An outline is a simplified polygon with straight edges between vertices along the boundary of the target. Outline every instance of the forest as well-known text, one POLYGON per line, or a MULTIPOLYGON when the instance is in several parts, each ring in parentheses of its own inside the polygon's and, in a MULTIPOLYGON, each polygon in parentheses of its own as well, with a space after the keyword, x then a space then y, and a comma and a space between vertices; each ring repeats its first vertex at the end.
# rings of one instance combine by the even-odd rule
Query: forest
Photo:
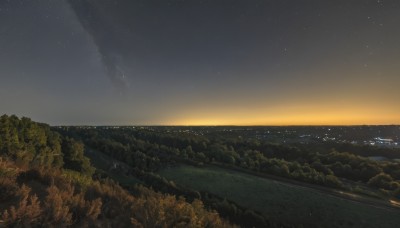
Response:
POLYGON ((154 172, 166 166, 181 162, 187 162, 197 164, 216 164, 279 176, 300 181, 334 188, 351 190, 342 181, 349 181, 365 184, 373 188, 379 189, 382 194, 395 197, 400 197, 400 164, 395 161, 378 162, 361 155, 360 149, 366 152, 375 150, 375 155, 383 155, 387 153, 397 154, 398 150, 392 149, 378 150, 372 147, 363 147, 346 144, 307 145, 301 144, 288 145, 274 144, 253 139, 218 139, 192 135, 180 134, 171 134, 130 128, 112 129, 106 128, 86 129, 69 127, 58 131, 64 135, 83 141, 88 147, 97 150, 140 170, 154 172))

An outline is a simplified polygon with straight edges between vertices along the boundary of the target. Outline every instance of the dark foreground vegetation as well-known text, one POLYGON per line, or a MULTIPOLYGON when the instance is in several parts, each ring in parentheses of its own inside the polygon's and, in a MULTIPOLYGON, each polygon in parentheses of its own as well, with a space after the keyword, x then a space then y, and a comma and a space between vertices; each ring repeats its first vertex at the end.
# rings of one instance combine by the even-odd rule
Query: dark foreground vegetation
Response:
POLYGON ((95 171, 88 158, 83 155, 83 144, 54 132, 46 125, 34 123, 27 118, 18 119, 14 116, 2 116, 0 126, 0 227, 55 227, 59 226, 100 227, 225 227, 232 226, 221 219, 216 212, 206 210, 200 200, 194 200, 189 203, 183 198, 156 192, 143 186, 132 186, 128 191, 109 179, 93 179, 92 175, 95 171))
POLYGON ((365 154, 376 156, 398 153, 396 148, 380 148, 347 144, 323 143, 302 144, 297 142, 292 144, 277 144, 249 137, 232 137, 222 133, 217 135, 191 134, 185 132, 151 128, 115 127, 53 127, 33 122, 29 119, 3 115, 0 124, 0 226, 56 226, 63 224, 68 226, 121 227, 221 227, 238 225, 244 227, 373 227, 365 222, 377 215, 387 215, 380 225, 387 227, 396 223, 400 210, 387 201, 395 202, 400 196, 400 163, 395 160, 375 161, 367 158, 365 154), (328 197, 342 198, 338 192, 343 192, 344 203, 336 204, 336 200, 327 200, 326 205, 316 209, 314 204, 309 206, 304 202, 314 202, 313 196, 304 187, 324 193, 313 194, 319 205, 328 197), (357 210, 356 216, 344 218, 340 214, 329 216, 333 209, 351 212, 357 210), (264 178, 270 178, 291 184, 275 184, 264 178), (293 206, 287 200, 273 201, 277 199, 287 199, 290 195, 293 206))

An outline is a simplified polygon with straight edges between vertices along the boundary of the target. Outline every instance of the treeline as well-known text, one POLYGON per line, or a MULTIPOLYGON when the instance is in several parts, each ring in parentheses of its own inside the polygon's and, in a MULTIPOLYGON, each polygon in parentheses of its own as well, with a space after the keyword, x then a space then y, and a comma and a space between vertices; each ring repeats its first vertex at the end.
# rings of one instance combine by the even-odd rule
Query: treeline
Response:
POLYGON ((156 171, 166 165, 172 165, 181 159, 186 159, 202 163, 209 163, 218 162, 231 165, 235 165, 252 170, 276 175, 312 183, 334 187, 341 187, 342 185, 339 179, 334 176, 333 173, 326 170, 319 170, 306 163, 302 163, 296 160, 289 160, 281 159, 273 154, 268 154, 268 152, 279 153, 279 150, 291 151, 287 147, 272 145, 269 148, 265 149, 266 153, 262 153, 256 149, 252 142, 247 142, 233 143, 229 141, 224 142, 220 141, 214 141, 203 137, 199 137, 179 135, 175 136, 142 130, 122 129, 85 129, 71 128, 67 131, 62 131, 64 134, 79 138, 85 141, 88 146, 124 162, 139 169, 149 171, 156 171))
POLYGON ((361 156, 366 157, 372 157, 376 156, 383 157, 390 159, 400 159, 400 148, 396 148, 376 146, 366 145, 362 145, 347 143, 325 142, 323 143, 317 143, 305 145, 300 144, 296 144, 296 146, 301 147, 307 148, 308 150, 315 151, 322 151, 329 152, 333 148, 339 152, 347 152, 352 154, 361 156))
MULTIPOLYGON (((64 134, 81 139, 91 148, 98 150, 141 170, 155 171, 167 165, 173 165, 181 159, 185 159, 199 163, 221 163, 236 166, 254 171, 276 175, 310 183, 339 188, 345 188, 340 178, 363 183, 375 188, 381 189, 385 194, 400 197, 400 164, 395 162, 376 162, 365 157, 359 156, 359 148, 353 152, 339 152, 333 147, 327 150, 327 146, 315 145, 295 145, 291 146, 274 144, 263 142, 253 139, 211 138, 181 133, 169 133, 152 131, 144 129, 134 129, 130 128, 112 129, 101 128, 93 129, 67 128, 60 131, 64 134)), ((340 150, 346 148, 342 146, 340 150)))

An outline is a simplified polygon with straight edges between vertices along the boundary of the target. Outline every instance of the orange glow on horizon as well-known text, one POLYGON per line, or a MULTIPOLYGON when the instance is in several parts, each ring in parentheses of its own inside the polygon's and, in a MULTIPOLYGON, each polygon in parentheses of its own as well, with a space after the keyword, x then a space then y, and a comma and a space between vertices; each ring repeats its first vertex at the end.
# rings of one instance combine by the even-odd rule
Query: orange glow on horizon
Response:
POLYGON ((318 112, 301 112, 288 114, 288 112, 280 112, 260 114, 256 115, 249 112, 240 112, 232 113, 232 112, 225 114, 220 112, 212 113, 193 114, 174 121, 169 121, 164 124, 169 125, 186 125, 205 126, 209 125, 213 126, 218 125, 385 125, 400 124, 400 116, 396 113, 387 113, 380 110, 366 110, 348 111, 325 112, 325 110, 321 110, 318 112))
POLYGON ((311 91, 310 93, 294 94, 275 94, 273 98, 266 96, 259 96, 253 99, 239 98, 226 98, 220 101, 206 99, 194 102, 188 107, 183 107, 178 114, 170 115, 170 119, 165 119, 161 124, 170 125, 400 125, 400 107, 397 103, 396 94, 390 89, 384 90, 372 90, 365 87, 346 89, 331 91, 311 91))
POLYGON ((166 123, 166 125, 199 126, 223 126, 225 125, 252 126, 258 125, 263 126, 274 126, 309 125, 366 125, 400 125, 399 122, 391 121, 385 121, 366 119, 363 121, 359 119, 345 119, 331 118, 333 119, 321 118, 319 119, 315 118, 311 120, 306 118, 292 118, 294 119, 286 118, 280 118, 282 119, 260 120, 238 120, 224 119, 226 120, 218 119, 190 119, 173 122, 166 123))

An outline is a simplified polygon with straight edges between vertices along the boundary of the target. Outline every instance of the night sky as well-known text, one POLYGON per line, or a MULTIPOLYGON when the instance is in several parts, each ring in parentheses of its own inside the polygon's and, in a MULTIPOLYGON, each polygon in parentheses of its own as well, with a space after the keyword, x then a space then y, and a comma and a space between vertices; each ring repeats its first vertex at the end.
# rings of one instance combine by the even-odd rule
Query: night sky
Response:
POLYGON ((208 0, 0 0, 0 114, 14 114, 55 125, 289 125, 396 124, 400 123, 400 0, 391 0, 208 0))

